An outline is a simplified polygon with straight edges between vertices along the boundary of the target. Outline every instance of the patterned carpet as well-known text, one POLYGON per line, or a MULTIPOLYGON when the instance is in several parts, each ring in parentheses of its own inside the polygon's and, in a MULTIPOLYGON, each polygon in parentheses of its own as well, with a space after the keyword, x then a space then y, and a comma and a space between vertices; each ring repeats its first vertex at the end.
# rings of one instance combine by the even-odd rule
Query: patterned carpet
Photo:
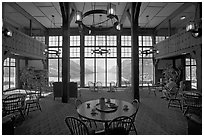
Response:
MULTIPOLYGON (((140 92, 141 103, 135 123, 139 135, 187 135, 187 121, 179 108, 167 108, 167 101, 160 98, 162 92, 157 92, 157 97, 153 94, 148 94, 147 89, 141 89, 140 92)), ((18 135, 66 135, 70 133, 64 121, 66 116, 73 116, 77 117, 77 113, 74 106, 74 99, 70 99, 68 103, 62 103, 60 98, 53 99, 53 95, 51 94, 40 100, 42 112, 38 111, 31 112, 28 116, 26 116, 25 120, 15 128, 15 134, 18 135)), ((96 92, 92 92, 87 89, 79 89, 79 98, 83 101, 91 100, 96 99, 103 96, 104 97, 115 98, 125 100, 130 102, 133 100, 133 96, 131 92, 128 88, 124 89, 120 88, 117 92, 107 92, 107 90, 96 92)))

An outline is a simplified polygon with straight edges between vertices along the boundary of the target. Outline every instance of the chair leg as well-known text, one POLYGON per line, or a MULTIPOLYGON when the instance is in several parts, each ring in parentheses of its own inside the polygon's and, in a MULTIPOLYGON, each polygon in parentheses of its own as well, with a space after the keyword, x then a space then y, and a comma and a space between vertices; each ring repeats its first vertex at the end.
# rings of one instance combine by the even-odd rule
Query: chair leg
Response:
POLYGON ((169 108, 172 100, 170 99, 168 103, 168 108, 169 108))
POLYGON ((155 96, 156 96, 156 92, 154 91, 155 96))
POLYGON ((136 134, 137 136, 137 131, 134 123, 133 126, 134 131, 136 134))
POLYGON ((37 108, 41 111, 42 111, 39 103, 37 103, 37 108))

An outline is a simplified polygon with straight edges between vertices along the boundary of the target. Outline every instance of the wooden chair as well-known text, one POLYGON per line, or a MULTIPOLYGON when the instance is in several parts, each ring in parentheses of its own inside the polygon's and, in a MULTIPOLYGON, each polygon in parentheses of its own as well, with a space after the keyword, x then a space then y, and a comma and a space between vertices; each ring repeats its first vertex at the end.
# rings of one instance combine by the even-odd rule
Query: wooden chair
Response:
POLYGON ((111 87, 110 87, 112 92, 118 91, 117 90, 117 84, 113 81, 110 82, 111 87))
POLYGON ((100 81, 96 82, 96 86, 95 84, 97 91, 102 91, 103 90, 102 83, 100 81))
POLYGON ((168 108, 171 107, 178 107, 182 110, 181 98, 180 98, 177 96, 178 94, 179 89, 177 87, 173 87, 171 90, 167 91, 168 98, 169 100, 168 104, 168 108))
POLYGON ((89 81, 88 84, 89 90, 91 91, 95 91, 95 86, 93 82, 89 81))
POLYGON ((11 113, 16 114, 18 111, 20 114, 23 118, 24 119, 25 102, 25 100, 26 95, 25 94, 15 93, 17 94, 12 94, 7 96, 3 101, 3 108, 2 108, 4 113, 7 115, 9 114, 13 114, 11 113))
POLYGON ((107 128, 105 132, 106 132, 107 135, 128 135, 131 129, 132 125, 133 125, 132 118, 125 116, 122 116, 118 117, 114 119, 109 123, 107 128))
POLYGON ((25 109, 27 113, 28 116, 29 112, 38 110, 42 111, 40 106, 40 102, 39 102, 41 94, 40 91, 39 87, 36 86, 35 88, 33 85, 33 90, 30 86, 30 90, 28 87, 25 91, 26 91, 26 96, 27 94, 25 101, 25 105, 26 103, 25 109))
MULTIPOLYGON (((184 106, 185 104, 186 108, 184 112, 184 115, 188 114, 186 113, 200 113, 202 110, 202 96, 198 94, 198 96, 194 96, 186 94, 183 94, 184 106)), ((199 115, 201 114, 197 114, 199 115)))
MULTIPOLYGON (((78 115, 79 119, 85 123, 87 125, 88 124, 91 129, 92 127, 92 121, 88 119, 84 119, 86 118, 79 116, 81 115, 78 115)), ((77 108, 81 103, 82 105, 82 101, 80 99, 76 99, 75 102, 75 106, 76 110, 77 108)), ((97 127, 97 125, 95 121, 93 121, 95 125, 96 129, 97 127)))
POLYGON ((130 117, 132 118, 133 124, 131 130, 132 131, 133 131, 137 134, 136 126, 135 125, 135 121, 137 113, 138 112, 140 103, 139 102, 137 99, 134 99, 132 102, 132 103, 135 107, 136 109, 135 113, 131 116, 130 117))
POLYGON ((83 123, 80 119, 70 116, 69 116, 65 118, 66 125, 67 125, 72 135, 89 135, 90 133, 89 129, 88 128, 85 123, 83 123))
POLYGON ((146 83, 148 84, 148 92, 149 90, 148 94, 150 94, 152 91, 156 97, 156 87, 154 86, 150 86, 150 83, 146 83))

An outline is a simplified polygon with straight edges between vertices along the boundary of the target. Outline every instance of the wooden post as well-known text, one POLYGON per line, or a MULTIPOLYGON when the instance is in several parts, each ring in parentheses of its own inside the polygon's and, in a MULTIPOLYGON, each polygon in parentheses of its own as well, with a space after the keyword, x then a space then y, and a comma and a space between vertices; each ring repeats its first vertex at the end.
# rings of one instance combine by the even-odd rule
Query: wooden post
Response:
POLYGON ((117 36, 117 77, 118 87, 121 87, 121 78, 122 74, 121 76, 122 69, 121 60, 121 34, 120 32, 117 36))
POLYGON ((80 39, 80 87, 84 87, 85 85, 85 66, 84 51, 84 36, 83 32, 81 32, 80 39))
POLYGON ((131 65, 132 71, 131 69, 132 73, 132 79, 131 83, 132 87, 132 90, 134 94, 134 99, 139 99, 137 100, 141 99, 139 97, 139 50, 138 33, 138 22, 139 14, 141 3, 142 2, 134 3, 136 2, 132 2, 131 15, 131 35, 132 39, 131 37, 132 47, 132 61, 131 65))
POLYGON ((62 28, 62 38, 63 36, 62 45, 62 82, 63 88, 62 101, 63 103, 67 103, 69 98, 69 93, 70 71, 70 26, 69 22, 70 10, 70 3, 66 2, 62 3, 60 1, 60 6, 62 14, 62 23, 63 21, 62 28))

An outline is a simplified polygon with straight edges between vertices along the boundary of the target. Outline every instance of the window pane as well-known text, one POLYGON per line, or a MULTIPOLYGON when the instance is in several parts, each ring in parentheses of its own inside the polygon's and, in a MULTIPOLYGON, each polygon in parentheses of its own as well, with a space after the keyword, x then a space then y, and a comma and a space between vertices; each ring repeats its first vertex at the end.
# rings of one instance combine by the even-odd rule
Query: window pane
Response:
POLYGON ((122 62, 121 67, 122 67, 121 70, 122 68, 122 73, 121 84, 122 86, 126 86, 126 83, 131 83, 131 59, 126 59, 122 58, 121 61, 122 62))
POLYGON ((4 67, 4 81, 3 86, 4 84, 3 89, 4 90, 10 89, 9 88, 9 67, 4 67))
POLYGON ((117 62, 116 58, 114 59, 107 59, 107 72, 108 70, 107 77, 107 83, 109 87, 109 83, 113 81, 114 82, 116 83, 117 81, 117 62))
POLYGON ((80 84, 80 60, 78 59, 70 59, 70 81, 77 82, 78 84, 79 86, 80 84))
POLYGON ((57 82, 58 80, 58 59, 49 59, 49 74, 48 72, 49 78, 49 82, 57 82))
POLYGON ((49 39, 49 46, 58 46, 58 36, 50 36, 49 39))
POLYGON ((196 66, 191 66, 191 79, 192 83, 190 84, 192 84, 192 88, 197 89, 197 83, 196 70, 196 66))
POLYGON ((16 83, 15 85, 16 81, 16 68, 14 67, 10 67, 10 88, 15 88, 16 87, 16 83))
POLYGON ((93 58, 89 59, 85 58, 85 85, 88 86, 88 83, 89 81, 94 82, 94 59, 93 58))
POLYGON ((186 80, 190 80, 190 66, 188 67, 186 67, 186 80))
POLYGON ((190 59, 188 58, 186 58, 186 65, 190 65, 190 59))
POLYGON ((143 36, 143 46, 152 46, 152 37, 150 36, 143 36))

